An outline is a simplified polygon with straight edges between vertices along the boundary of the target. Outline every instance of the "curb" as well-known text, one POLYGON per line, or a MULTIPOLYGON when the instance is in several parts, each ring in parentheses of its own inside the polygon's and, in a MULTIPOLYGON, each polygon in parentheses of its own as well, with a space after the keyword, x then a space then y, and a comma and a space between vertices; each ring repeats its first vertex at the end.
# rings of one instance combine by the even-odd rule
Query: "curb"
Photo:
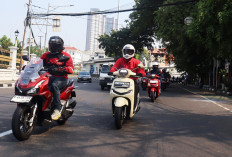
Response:
POLYGON ((15 83, 0 83, 0 88, 11 88, 15 86, 15 83))

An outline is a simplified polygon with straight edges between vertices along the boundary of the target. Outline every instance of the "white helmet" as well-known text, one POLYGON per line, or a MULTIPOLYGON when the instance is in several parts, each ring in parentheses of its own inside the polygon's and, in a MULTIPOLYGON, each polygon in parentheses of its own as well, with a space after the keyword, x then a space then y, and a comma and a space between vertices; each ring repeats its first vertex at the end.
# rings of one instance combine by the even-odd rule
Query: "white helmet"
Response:
POLYGON ((122 52, 123 56, 125 59, 129 59, 133 57, 134 57, 135 51, 135 50, 134 46, 130 44, 127 44, 123 47, 122 52))
POLYGON ((159 66, 159 63, 158 62, 154 62, 153 61, 152 66, 159 66))

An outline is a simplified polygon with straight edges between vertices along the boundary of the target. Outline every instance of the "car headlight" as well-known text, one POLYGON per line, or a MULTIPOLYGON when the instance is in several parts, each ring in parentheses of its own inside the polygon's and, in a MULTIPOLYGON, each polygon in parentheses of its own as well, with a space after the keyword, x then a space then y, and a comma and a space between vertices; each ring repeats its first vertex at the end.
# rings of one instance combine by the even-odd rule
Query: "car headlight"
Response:
POLYGON ((102 77, 99 77, 99 80, 104 80, 106 78, 102 77))

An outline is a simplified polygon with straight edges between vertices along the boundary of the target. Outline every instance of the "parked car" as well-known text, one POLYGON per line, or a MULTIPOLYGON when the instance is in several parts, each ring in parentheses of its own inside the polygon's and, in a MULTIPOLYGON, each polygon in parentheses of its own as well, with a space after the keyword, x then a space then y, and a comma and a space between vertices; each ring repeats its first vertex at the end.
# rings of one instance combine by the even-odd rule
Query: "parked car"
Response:
POLYGON ((77 80, 77 82, 83 81, 87 81, 91 83, 92 81, 92 80, 91 76, 89 72, 82 71, 80 72, 79 72, 77 80))

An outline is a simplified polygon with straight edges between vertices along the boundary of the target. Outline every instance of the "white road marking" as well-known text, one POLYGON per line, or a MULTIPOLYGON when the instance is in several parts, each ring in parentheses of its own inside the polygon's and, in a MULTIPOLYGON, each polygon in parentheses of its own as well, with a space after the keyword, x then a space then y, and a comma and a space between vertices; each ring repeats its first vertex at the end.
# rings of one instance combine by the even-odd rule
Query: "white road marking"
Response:
POLYGON ((1 133, 0 132, 0 137, 2 137, 8 135, 12 133, 12 130, 8 130, 8 131, 1 133))
POLYGON ((181 88, 191 93, 199 96, 207 100, 212 103, 213 103, 218 106, 230 112, 232 112, 232 110, 228 109, 230 108, 225 107, 222 105, 214 101, 207 98, 206 97, 199 94, 197 94, 187 89, 180 87, 181 88))

